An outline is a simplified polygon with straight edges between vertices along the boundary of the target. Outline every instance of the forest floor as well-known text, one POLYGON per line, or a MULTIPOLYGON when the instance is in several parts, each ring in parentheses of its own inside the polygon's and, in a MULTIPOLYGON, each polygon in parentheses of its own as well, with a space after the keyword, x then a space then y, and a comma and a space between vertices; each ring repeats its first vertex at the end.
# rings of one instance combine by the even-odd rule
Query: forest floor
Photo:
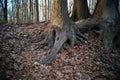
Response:
POLYGON ((120 80, 120 55, 120 51, 119 49, 115 50, 111 54, 107 54, 104 49, 103 44, 100 40, 98 36, 93 33, 89 32, 90 33, 85 33, 84 35, 87 39, 87 41, 78 46, 74 46, 73 48, 67 47, 67 51, 66 49, 61 49, 54 59, 51 65, 40 64, 39 62, 44 59, 45 59, 47 55, 48 55, 50 50, 48 47, 40 48, 36 50, 35 50, 39 45, 39 43, 32 43, 32 41, 40 39, 39 35, 45 28, 46 23, 39 23, 37 24, 32 24, 12 25, 0 25, 0 80, 120 80))

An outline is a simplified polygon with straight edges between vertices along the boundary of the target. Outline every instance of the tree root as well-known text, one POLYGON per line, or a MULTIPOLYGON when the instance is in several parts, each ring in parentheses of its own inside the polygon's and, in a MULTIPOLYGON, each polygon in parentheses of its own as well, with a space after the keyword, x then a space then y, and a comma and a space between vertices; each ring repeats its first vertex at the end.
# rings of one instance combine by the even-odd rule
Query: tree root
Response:
POLYGON ((45 32, 40 36, 44 36, 44 40, 40 42, 40 46, 38 47, 42 47, 46 46, 51 47, 51 50, 49 54, 45 60, 42 60, 44 61, 40 63, 45 64, 50 64, 55 56, 59 51, 62 47, 64 43, 65 44, 68 44, 72 47, 77 44, 80 44, 86 40, 80 32, 76 25, 74 24, 70 24, 68 25, 64 25, 61 29, 55 26, 54 26, 49 29, 49 33, 46 34, 45 32))
POLYGON ((93 31, 95 34, 100 35, 100 39, 103 41, 104 45, 104 47, 107 53, 111 53, 113 50, 114 46, 117 46, 117 45, 113 43, 115 43, 117 42, 117 44, 118 44, 119 47, 119 41, 118 43, 117 40, 116 40, 115 39, 116 36, 120 36, 118 35, 120 30, 119 27, 120 26, 119 22, 116 22, 116 20, 111 18, 110 19, 100 20, 96 19, 98 18, 89 18, 89 19, 77 21, 76 23, 81 31, 82 32, 86 32, 93 31), (117 41, 114 42, 114 40, 117 41))

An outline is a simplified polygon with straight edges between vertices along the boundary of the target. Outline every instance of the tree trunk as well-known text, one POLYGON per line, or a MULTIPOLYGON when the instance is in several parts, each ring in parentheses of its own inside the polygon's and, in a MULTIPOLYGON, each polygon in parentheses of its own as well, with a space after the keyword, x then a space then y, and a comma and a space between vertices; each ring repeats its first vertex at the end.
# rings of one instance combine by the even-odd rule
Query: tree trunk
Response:
POLYGON ((7 0, 3 0, 5 1, 3 3, 2 0, 0 0, 1 6, 2 6, 3 14, 4 14, 3 17, 4 22, 7 23, 7 0))
POLYGON ((45 61, 42 62, 48 64, 50 63, 51 63, 51 62, 55 56, 59 51, 63 45, 63 44, 67 44, 66 43, 72 46, 76 45, 74 44, 79 44, 84 41, 84 37, 82 35, 79 31, 76 25, 72 22, 70 20, 68 16, 67 5, 67 0, 52 0, 52 12, 50 20, 50 22, 45 30, 41 35, 41 36, 43 39, 40 44, 40 48, 41 47, 47 46, 52 48, 50 52, 50 53, 45 61))
POLYGON ((34 18, 33 12, 34 14, 33 10, 34 4, 33 5, 33 0, 31 0, 31 19, 33 21, 31 21, 33 24, 34 18))
POLYGON ((13 16, 12 20, 13 18, 13 22, 15 25, 15 9, 14 8, 15 2, 12 1, 12 12, 13 16))
POLYGON ((36 0, 36 10, 37 18, 37 22, 39 22, 39 5, 38 7, 39 3, 38 5, 38 0, 36 0))
POLYGON ((93 13, 93 17, 96 18, 102 18, 99 16, 102 16, 103 6, 104 4, 104 0, 97 0, 97 3, 95 9, 93 13))
MULTIPOLYGON (((119 40, 120 39, 118 33, 119 35, 120 31, 119 24, 120 26, 119 19, 120 21, 119 17, 120 15, 118 9, 118 3, 117 1, 119 0, 98 0, 98 3, 97 4, 92 18, 85 20, 83 20, 76 23, 79 25, 79 29, 80 29, 84 31, 88 31, 94 28, 100 29, 100 36, 103 41, 105 49, 107 53, 111 53, 113 50, 113 48, 116 42, 113 41, 117 41, 118 42, 119 40), (116 40, 117 38, 118 40, 116 40)), ((118 43, 116 44, 120 44, 120 43, 118 43)))
POLYGON ((19 7, 20 5, 19 0, 16 0, 16 18, 17 22, 15 23, 19 24, 20 19, 19 18, 19 7))
POLYGON ((4 0, 5 7, 4 8, 4 17, 6 24, 7 22, 7 0, 4 0))
POLYGON ((119 16, 120 16, 118 11, 118 7, 115 7, 119 5, 115 2, 118 0, 104 0, 104 4, 106 5, 103 5, 102 19, 101 26, 101 37, 103 40, 105 47, 106 51, 109 53, 113 50, 114 42, 113 43, 115 36, 117 36, 118 31, 116 30, 118 30, 118 26, 117 26, 119 23, 119 19, 118 21, 119 16))
POLYGON ((85 19, 89 17, 90 15, 87 3, 87 0, 74 0, 73 10, 72 13, 72 17, 71 15, 72 20, 76 21, 81 19, 85 19))
POLYGON ((47 9, 48 14, 47 15, 49 21, 50 9, 50 0, 48 0, 48 11, 47 9))
POLYGON ((45 22, 47 19, 47 5, 46 0, 44 0, 44 10, 45 22))
POLYGON ((118 3, 117 1, 119 0, 98 0, 95 10, 93 16, 95 18, 97 18, 100 25, 99 24, 100 28, 101 32, 100 30, 100 36, 103 41, 105 48, 105 50, 109 53, 111 53, 113 49, 114 45, 114 40, 117 35, 118 35, 119 31, 118 27, 119 23, 118 20, 119 22, 119 14, 118 7, 118 3))
POLYGON ((29 20, 31 24, 32 20, 32 1, 30 0, 30 4, 29 9, 30 11, 29 16, 29 20))

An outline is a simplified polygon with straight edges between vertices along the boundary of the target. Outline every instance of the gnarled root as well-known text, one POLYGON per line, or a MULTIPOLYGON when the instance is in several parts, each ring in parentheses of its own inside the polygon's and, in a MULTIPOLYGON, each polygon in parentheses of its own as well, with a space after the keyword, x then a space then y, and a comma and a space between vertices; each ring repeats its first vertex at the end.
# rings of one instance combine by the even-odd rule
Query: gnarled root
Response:
POLYGON ((70 46, 74 46, 76 44, 81 44, 81 42, 84 42, 85 38, 83 36, 80 32, 78 28, 75 24, 66 24, 62 26, 62 28, 54 26, 50 27, 50 29, 45 32, 43 32, 45 33, 41 35, 43 36, 44 34, 44 39, 45 40, 41 41, 40 46, 41 47, 47 46, 52 47, 50 53, 46 59, 47 60, 45 60, 41 63, 46 64, 50 64, 55 56, 59 51, 63 45, 64 44, 69 44, 70 46))

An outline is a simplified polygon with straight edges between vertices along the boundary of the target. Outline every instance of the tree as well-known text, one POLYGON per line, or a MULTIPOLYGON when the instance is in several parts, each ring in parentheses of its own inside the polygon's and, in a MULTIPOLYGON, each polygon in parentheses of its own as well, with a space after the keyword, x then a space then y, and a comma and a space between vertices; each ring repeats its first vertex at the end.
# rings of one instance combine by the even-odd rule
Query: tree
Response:
POLYGON ((74 0, 73 9, 71 19, 72 17, 72 20, 76 21, 81 19, 85 19, 89 17, 90 15, 87 3, 87 0, 74 0))
POLYGON ((20 11, 19 13, 20 6, 20 4, 19 0, 15 0, 16 10, 16 23, 18 24, 20 21, 19 15, 20 11))
POLYGON ((51 62, 55 56, 59 51, 64 44, 69 44, 70 46, 74 46, 76 44, 82 44, 80 43, 84 41, 84 38, 80 32, 77 26, 72 22, 71 21, 69 18, 67 8, 67 0, 52 0, 52 11, 51 15, 50 22, 47 27, 41 35, 42 38, 45 38, 41 41, 40 46, 41 47, 48 46, 52 48, 49 55, 48 55, 47 59, 42 62, 48 64, 50 63, 51 63, 51 62))
POLYGON ((102 17, 102 12, 103 8, 104 0, 97 0, 96 6, 94 12, 93 13, 93 17, 96 18, 100 18, 101 15, 102 17))
POLYGON ((118 0, 98 0, 94 13, 92 16, 93 17, 82 21, 77 22, 77 24, 80 30, 83 31, 91 31, 91 29, 96 32, 95 30, 92 29, 100 29, 100 31, 98 32, 97 30, 97 33, 101 33, 100 34, 101 40, 103 41, 105 49, 107 53, 111 53, 113 50, 114 44, 115 46, 115 41, 120 41, 118 40, 114 40, 116 39, 120 39, 118 34, 120 33, 120 29, 119 27, 120 23, 119 22, 120 18, 119 17, 120 15, 118 9, 118 0))
POLYGON ((100 25, 99 25, 101 30, 100 35, 100 36, 103 41, 105 48, 108 53, 112 52, 114 45, 114 40, 116 36, 118 36, 119 31, 118 27, 119 23, 118 20, 119 22, 119 17, 118 4, 118 0, 98 0, 95 10, 93 16, 95 18, 97 18, 100 25))
POLYGON ((113 49, 114 43, 114 39, 117 35, 118 37, 119 28, 118 24, 119 26, 119 17, 120 15, 118 9, 118 0, 104 0, 103 3, 102 16, 101 14, 102 19, 100 20, 102 20, 100 24, 101 24, 101 37, 103 40, 105 47, 106 50, 109 54, 113 49))
POLYGON ((0 1, 2 8, 4 16, 4 21, 7 22, 7 0, 0 0, 0 1), (3 3, 3 1, 4 1, 4 2, 3 3))
POLYGON ((36 8, 37 18, 37 22, 39 22, 39 11, 38 0, 36 0, 36 8))
POLYGON ((31 24, 31 14, 32 10, 31 12, 31 7, 32 3, 31 0, 28 0, 28 19, 30 20, 28 20, 31 24))
POLYGON ((50 13, 51 10, 50 9, 51 7, 51 3, 50 5, 51 1, 52 0, 48 0, 48 12, 47 10, 48 14, 47 13, 48 17, 48 21, 50 18, 49 19, 50 16, 51 11, 50 13))

